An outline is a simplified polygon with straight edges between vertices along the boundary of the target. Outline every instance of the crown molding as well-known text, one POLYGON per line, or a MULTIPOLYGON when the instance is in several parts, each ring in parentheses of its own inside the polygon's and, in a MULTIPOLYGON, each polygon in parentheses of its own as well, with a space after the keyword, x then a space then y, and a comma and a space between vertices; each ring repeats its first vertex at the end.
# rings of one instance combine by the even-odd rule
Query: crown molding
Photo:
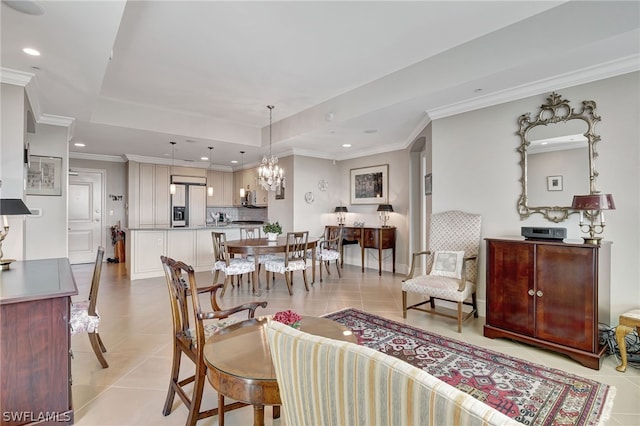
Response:
POLYGON ((92 160, 97 161, 118 162, 123 163, 127 161, 123 156, 102 155, 98 154, 92 154, 77 152, 73 152, 69 151, 69 158, 74 159, 92 160))
POLYGON ((588 83, 633 72, 640 71, 640 53, 576 71, 555 76, 551 78, 540 80, 472 99, 455 103, 439 108, 426 110, 430 117, 434 120, 520 99, 547 92, 588 83))
POLYGON ((47 114, 43 114, 39 116, 38 123, 66 127, 72 127, 76 119, 69 117, 62 116, 47 114))
POLYGON ((26 87, 35 75, 33 73, 29 73, 6 68, 0 66, 0 82, 3 83, 21 86, 26 87))
POLYGON ((228 166, 212 165, 210 168, 208 162, 203 162, 187 161, 168 158, 154 157, 142 156, 130 154, 123 154, 124 161, 134 161, 139 163, 158 164, 180 167, 187 167, 205 169, 216 171, 233 171, 233 168, 228 166))

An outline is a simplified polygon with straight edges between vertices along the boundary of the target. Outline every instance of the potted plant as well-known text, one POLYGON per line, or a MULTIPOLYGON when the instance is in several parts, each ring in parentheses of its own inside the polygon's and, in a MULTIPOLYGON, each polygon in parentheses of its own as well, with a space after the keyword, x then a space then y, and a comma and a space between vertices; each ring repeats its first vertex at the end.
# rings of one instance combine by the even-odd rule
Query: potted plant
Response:
POLYGON ((273 241, 277 240, 278 235, 282 233, 282 227, 277 221, 272 223, 267 223, 263 226, 263 230, 267 235, 267 239, 271 241, 273 241))

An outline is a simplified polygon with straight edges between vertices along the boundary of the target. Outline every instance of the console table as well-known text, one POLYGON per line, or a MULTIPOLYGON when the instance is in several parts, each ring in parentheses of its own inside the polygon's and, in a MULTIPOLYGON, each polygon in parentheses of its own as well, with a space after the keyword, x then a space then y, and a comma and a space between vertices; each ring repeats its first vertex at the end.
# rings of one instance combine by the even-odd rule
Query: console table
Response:
POLYGON ((3 270, 0 275, 0 327, 1 343, 0 368, 2 372, 0 404, 3 416, 2 425, 17 425, 41 422, 45 424, 73 424, 71 388, 70 341, 70 298, 78 292, 68 259, 59 258, 13 262, 9 270, 3 270))
POLYGON ((483 336, 491 338, 503 337, 545 348, 566 355, 592 369, 598 369, 607 349, 599 341, 598 323, 610 324, 610 243, 603 242, 601 246, 536 240, 500 239, 487 239, 487 266, 486 270, 487 318, 483 336))
MULTIPOLYGON (((361 248, 361 264, 362 272, 364 272, 365 256, 365 249, 377 249, 378 253, 379 275, 381 275, 382 269, 382 251, 385 249, 392 249, 392 266, 393 272, 395 275, 396 244, 396 227, 368 227, 328 226, 329 229, 337 229, 342 228, 343 236, 343 245, 355 244, 359 244, 361 248)), ((343 247, 341 253, 341 263, 343 263, 343 247)))

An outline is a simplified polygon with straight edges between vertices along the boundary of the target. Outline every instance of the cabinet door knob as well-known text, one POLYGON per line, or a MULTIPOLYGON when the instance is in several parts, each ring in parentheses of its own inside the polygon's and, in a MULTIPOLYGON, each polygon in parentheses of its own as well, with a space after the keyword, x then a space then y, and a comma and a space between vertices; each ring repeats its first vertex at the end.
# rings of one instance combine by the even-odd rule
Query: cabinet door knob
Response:
POLYGON ((536 294, 538 297, 542 297, 543 296, 543 292, 539 290, 536 292, 536 294))
POLYGON ((529 289, 528 292, 529 295, 532 296, 534 295, 534 293, 533 289, 529 289))

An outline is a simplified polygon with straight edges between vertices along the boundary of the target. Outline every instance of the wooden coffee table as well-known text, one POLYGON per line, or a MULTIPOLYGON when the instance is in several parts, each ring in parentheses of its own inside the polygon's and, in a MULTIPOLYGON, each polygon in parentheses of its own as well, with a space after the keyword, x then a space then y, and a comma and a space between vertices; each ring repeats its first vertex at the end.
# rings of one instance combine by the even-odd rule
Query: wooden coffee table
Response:
MULTIPOLYGON (((244 321, 225 328, 208 339, 204 348, 204 356, 207 367, 207 377, 214 388, 225 397, 250 404, 254 406, 254 425, 264 425, 264 405, 273 405, 273 418, 279 418, 281 401, 274 367, 272 361, 266 334, 267 318, 257 318, 244 321)), ((317 317, 303 317, 300 329, 308 333, 329 338, 356 343, 358 338, 347 328, 329 319, 317 317)), ((224 413, 218 417, 220 426, 224 426, 224 413)))

